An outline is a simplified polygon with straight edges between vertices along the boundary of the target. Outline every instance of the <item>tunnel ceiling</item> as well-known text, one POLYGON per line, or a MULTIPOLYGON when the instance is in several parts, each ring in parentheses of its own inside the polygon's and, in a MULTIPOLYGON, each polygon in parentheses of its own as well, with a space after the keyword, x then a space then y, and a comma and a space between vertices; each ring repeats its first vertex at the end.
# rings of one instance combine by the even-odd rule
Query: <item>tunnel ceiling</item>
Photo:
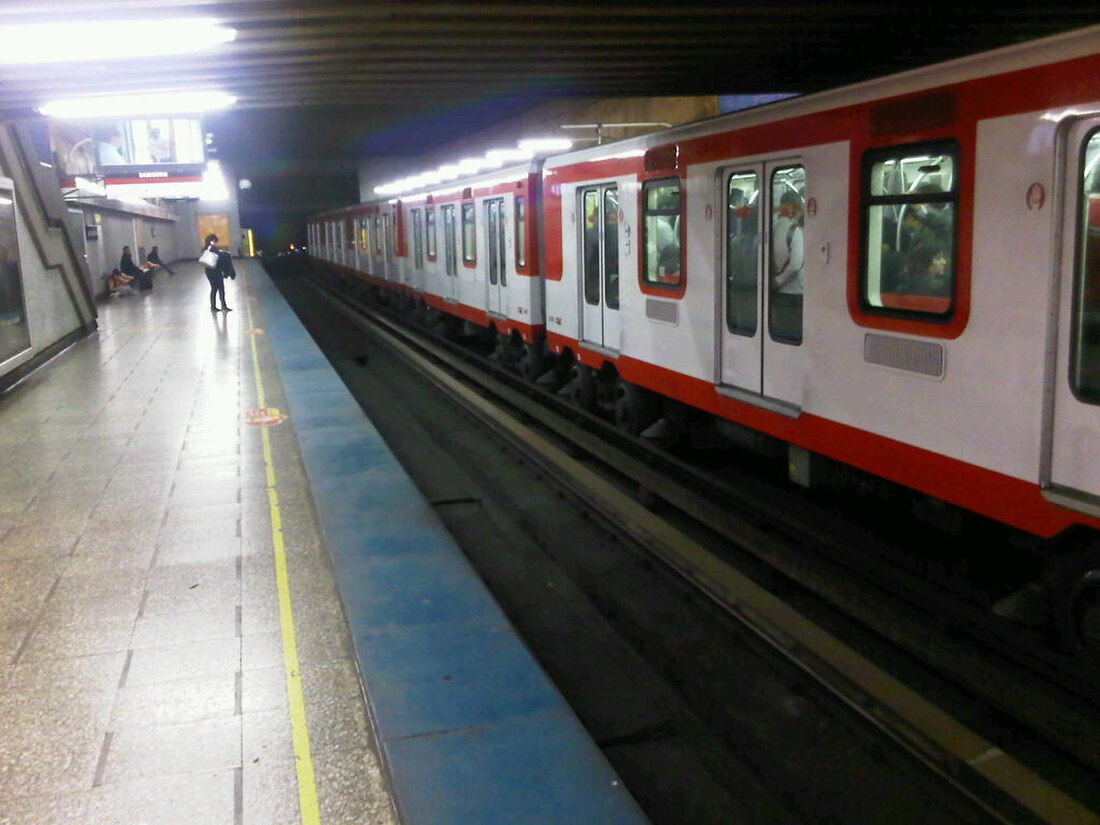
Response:
MULTIPOLYGON (((760 2, 756 3, 588 2, 348 2, 308 0, 182 2, 155 0, 5 0, 0 7, 0 23, 101 18, 211 16, 239 29, 238 38, 215 53, 196 56, 0 69, 0 110, 12 115, 54 97, 105 91, 220 88, 237 95, 239 108, 299 107, 304 105, 369 107, 382 114, 502 95, 531 99, 814 91, 1100 22, 1096 3, 998 3, 992 10, 973 3, 760 2)), ((174 36, 166 25, 163 38, 174 36)))

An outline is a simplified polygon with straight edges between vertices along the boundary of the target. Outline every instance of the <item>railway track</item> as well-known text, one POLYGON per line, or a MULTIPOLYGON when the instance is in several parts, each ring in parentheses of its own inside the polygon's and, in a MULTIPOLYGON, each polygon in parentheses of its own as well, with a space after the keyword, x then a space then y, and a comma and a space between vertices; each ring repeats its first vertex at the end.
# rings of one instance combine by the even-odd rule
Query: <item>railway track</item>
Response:
POLYGON ((332 308, 361 324, 365 316, 385 332, 392 348, 498 433, 571 494, 594 509, 599 518, 699 587, 702 592, 861 716, 1001 820, 1016 821, 1013 813, 1027 812, 1041 821, 1094 822, 1088 809, 1006 752, 1005 743, 977 734, 862 655, 858 648, 874 649, 887 642, 923 663, 907 672, 907 681, 924 668, 963 686, 1090 769, 1100 766, 1095 708, 1086 700, 1091 688, 1087 668, 1043 649, 1039 639, 1021 640, 976 607, 937 597, 928 582, 894 571, 881 582, 861 559, 875 553, 874 538, 831 513, 734 478, 719 479, 538 391, 532 385, 458 348, 404 327, 389 316, 335 292, 325 287, 332 308), (857 643, 822 630, 785 602, 819 614, 818 598, 875 632, 855 632, 857 643), (754 581, 754 575, 784 592, 781 600, 754 581), (993 652, 1007 647, 1017 655, 1008 658, 993 652), (1031 667, 1021 667, 1021 648, 1031 667))

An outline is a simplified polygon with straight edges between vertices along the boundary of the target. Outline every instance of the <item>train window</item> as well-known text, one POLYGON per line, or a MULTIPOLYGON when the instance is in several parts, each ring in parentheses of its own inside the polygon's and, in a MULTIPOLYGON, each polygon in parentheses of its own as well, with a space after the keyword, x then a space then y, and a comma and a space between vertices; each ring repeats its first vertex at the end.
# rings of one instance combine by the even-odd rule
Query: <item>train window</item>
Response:
POLYGON ((1093 131, 1085 144, 1082 165, 1082 183, 1077 265, 1073 297, 1073 318, 1071 336, 1070 378, 1074 394, 1082 401, 1100 405, 1100 131, 1093 131))
POLYGON ((393 261, 397 245, 396 220, 396 214, 389 213, 384 216, 386 229, 386 257, 387 261, 393 261))
POLYGON ((442 218, 444 234, 445 269, 448 276, 457 277, 457 261, 455 215, 455 209, 454 205, 442 206, 442 218))
POLYGON ((525 200, 523 196, 516 196, 514 208, 515 243, 515 264, 517 269, 522 269, 526 267, 526 248, 527 242, 525 200))
POLYGON ((619 259, 618 236, 618 219, 619 205, 617 188, 609 187, 604 189, 603 198, 604 285, 605 303, 609 309, 619 309, 619 259))
POLYGON ((755 336, 758 324, 759 292, 758 288, 759 190, 758 176, 754 171, 731 174, 727 181, 726 228, 726 320, 729 331, 738 335, 755 336))
POLYGON ((411 210, 412 220, 412 225, 414 264, 416 269, 422 269, 424 265, 423 252, 423 223, 421 210, 417 209, 411 210))
POLYGON ((476 238, 475 211, 473 203, 463 203, 462 208, 462 243, 463 263, 470 264, 476 262, 476 238))
POLYGON ((437 257, 436 232, 436 215, 434 207, 430 207, 425 210, 426 232, 426 252, 428 260, 435 261, 437 257))
POLYGON ((647 285, 674 289, 681 285, 681 235, 680 231, 681 211, 680 180, 676 178, 658 180, 646 181, 643 186, 643 220, 644 246, 643 277, 647 285))
POLYGON ((774 340, 796 345, 801 343, 803 331, 803 295, 805 272, 804 237, 803 233, 806 181, 805 168, 799 165, 777 168, 771 174, 771 220, 769 232, 769 282, 768 319, 769 333, 774 340))
POLYGON ((861 271, 861 296, 864 309, 947 321, 953 311, 955 299, 955 260, 958 190, 958 144, 950 143, 874 151, 865 156, 863 191, 864 213, 864 247, 861 271))
POLYGON ((383 244, 382 219, 380 215, 373 218, 373 229, 374 251, 375 255, 381 255, 383 250, 382 246, 383 244))
POLYGON ((583 264, 583 281, 585 302, 592 306, 600 303, 599 232, 599 189, 589 189, 582 192, 583 225, 584 229, 582 238, 583 250, 582 258, 583 264))
POLYGON ((506 275, 506 235, 504 201, 502 197, 484 201, 487 236, 486 260, 490 285, 496 285, 507 286, 506 275))

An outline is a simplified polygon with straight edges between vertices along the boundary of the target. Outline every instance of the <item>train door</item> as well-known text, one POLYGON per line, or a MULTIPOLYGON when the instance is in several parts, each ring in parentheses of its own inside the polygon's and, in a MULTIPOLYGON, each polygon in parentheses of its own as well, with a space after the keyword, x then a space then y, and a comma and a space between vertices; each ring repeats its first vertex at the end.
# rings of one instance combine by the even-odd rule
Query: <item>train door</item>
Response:
POLYGON ((442 213, 445 268, 446 277, 442 296, 453 302, 457 298, 457 241, 455 205, 445 205, 441 207, 442 213))
POLYGON ((486 219, 488 283, 488 312, 507 316, 507 296, 505 239, 504 202, 502 198, 486 200, 484 206, 486 219))
POLYGON ((582 215, 580 300, 581 310, 581 340, 614 351, 618 351, 621 339, 621 325, 619 295, 619 256, 618 233, 619 205, 617 187, 612 184, 579 188, 578 193, 582 215))
MULTIPOLYGON (((1100 117, 1079 121, 1067 132, 1065 201, 1056 354, 1050 398, 1053 404, 1048 484, 1100 514, 1100 435, 1100 117)), ((1029 207, 1034 199, 1040 207, 1041 190, 1034 186, 1029 198, 1029 207)))
POLYGON ((777 377, 788 365, 790 350, 801 346, 805 246, 802 234, 802 207, 806 182, 805 167, 794 162, 750 164, 726 170, 721 179, 719 215, 724 216, 724 272, 718 304, 720 319, 719 386, 793 404, 800 399, 781 398, 782 392, 773 388, 781 383, 770 376, 777 377))

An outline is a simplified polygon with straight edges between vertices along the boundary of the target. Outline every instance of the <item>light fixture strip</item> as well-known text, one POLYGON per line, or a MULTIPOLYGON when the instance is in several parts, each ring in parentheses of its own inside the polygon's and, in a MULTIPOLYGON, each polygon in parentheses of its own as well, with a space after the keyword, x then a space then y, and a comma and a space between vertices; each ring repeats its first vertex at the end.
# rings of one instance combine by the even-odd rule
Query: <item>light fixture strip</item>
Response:
POLYGON ((38 111, 44 116, 63 119, 126 117, 139 117, 155 115, 185 115, 226 108, 234 104, 237 98, 222 91, 202 91, 178 92, 93 96, 51 101, 38 107, 38 111))
POLYGON ((24 65, 81 62, 103 60, 132 62, 135 58, 196 53, 236 39, 236 29, 220 25, 216 20, 201 18, 187 18, 41 23, 0 25, 0 65, 24 65))

